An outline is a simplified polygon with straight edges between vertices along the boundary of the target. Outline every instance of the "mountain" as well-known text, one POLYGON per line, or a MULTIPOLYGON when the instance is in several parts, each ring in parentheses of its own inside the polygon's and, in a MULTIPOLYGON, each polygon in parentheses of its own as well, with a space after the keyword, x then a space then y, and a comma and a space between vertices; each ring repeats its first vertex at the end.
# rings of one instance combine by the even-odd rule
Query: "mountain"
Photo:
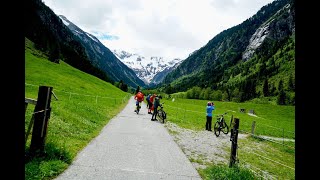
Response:
POLYGON ((143 80, 146 84, 151 85, 155 85, 161 82, 165 76, 179 65, 182 61, 181 59, 177 58, 173 59, 169 59, 161 57, 154 56, 148 57, 143 56, 138 54, 132 53, 127 52, 123 50, 113 50, 113 52, 120 60, 134 71, 139 78, 143 80))
POLYGON ((82 30, 73 23, 68 20, 65 16, 59 15, 62 21, 81 41, 88 55, 91 62, 97 67, 108 73, 111 79, 118 82, 122 80, 129 85, 133 87, 139 86, 144 87, 145 83, 137 76, 133 70, 129 68, 123 63, 106 47, 93 35, 89 33, 82 30))
POLYGON ((169 87, 172 92, 186 91, 196 86, 202 88, 209 88, 215 91, 220 91, 229 101, 234 98, 240 101, 244 101, 259 97, 277 96, 284 91, 287 95, 287 100, 294 104, 295 91, 294 89, 295 67, 295 4, 294 0, 276 0, 262 8, 254 15, 240 24, 223 31, 214 37, 205 45, 192 53, 175 69, 166 76, 159 87, 164 88, 169 87))
POLYGON ((47 6, 40 0, 28 0, 25 7, 24 16, 24 29, 25 37, 35 43, 35 48, 42 51, 43 53, 47 55, 49 60, 58 64, 61 59, 70 65, 82 71, 97 77, 108 82, 113 82, 110 78, 109 74, 94 66, 90 61, 85 49, 78 38, 66 27, 55 13, 47 6))

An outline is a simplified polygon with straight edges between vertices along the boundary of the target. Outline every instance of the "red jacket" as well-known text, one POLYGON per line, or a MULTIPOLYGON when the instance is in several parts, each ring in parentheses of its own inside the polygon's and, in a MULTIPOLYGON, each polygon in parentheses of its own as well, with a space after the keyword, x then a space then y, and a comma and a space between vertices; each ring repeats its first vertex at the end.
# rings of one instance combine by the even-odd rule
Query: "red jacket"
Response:
POLYGON ((140 92, 139 92, 135 95, 134 99, 139 101, 140 102, 144 100, 144 94, 140 92))
POLYGON ((153 103, 155 96, 153 94, 150 98, 150 102, 153 103))

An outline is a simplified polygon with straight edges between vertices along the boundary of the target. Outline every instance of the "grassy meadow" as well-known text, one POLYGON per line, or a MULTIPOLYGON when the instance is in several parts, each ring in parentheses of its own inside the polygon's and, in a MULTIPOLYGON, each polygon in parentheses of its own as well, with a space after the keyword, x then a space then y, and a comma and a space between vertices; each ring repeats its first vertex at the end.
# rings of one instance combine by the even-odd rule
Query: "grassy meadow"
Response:
MULTIPOLYGON (((52 179, 65 170, 75 157, 77 153, 85 147, 93 138, 97 136, 104 126, 126 105, 131 94, 122 91, 111 84, 76 69, 61 61, 57 64, 48 61, 46 56, 33 48, 33 43, 26 39, 25 50, 25 97, 35 99, 37 99, 39 86, 48 86, 53 87, 53 91, 57 99, 53 95, 51 99, 51 115, 48 124, 48 130, 46 138, 45 151, 45 155, 33 158, 28 158, 28 153, 31 141, 32 131, 29 135, 25 146, 26 152, 25 175, 25 179, 52 179)), ((25 132, 27 132, 34 109, 35 105, 29 104, 25 116, 25 132)))
MULTIPOLYGON (((97 136, 104 126, 126 105, 131 94, 122 91, 111 84, 73 68, 61 60, 59 65, 48 61, 46 55, 34 49, 32 43, 26 39, 25 52, 25 97, 37 99, 39 85, 53 87, 53 91, 58 100, 52 95, 51 104, 52 110, 48 125, 48 130, 45 149, 45 155, 30 159, 28 155, 32 134, 29 134, 25 147, 26 152, 25 179, 52 179, 65 170, 75 157, 93 138, 97 136)), ((238 158, 241 171, 231 170, 225 165, 219 166, 212 164, 206 169, 198 171, 204 179, 220 179, 234 177, 245 177, 250 180, 253 176, 247 170, 254 170, 256 176, 252 179, 257 179, 261 176, 266 177, 276 177, 276 179, 294 179, 295 155, 295 149, 286 146, 295 147, 295 142, 283 141, 275 143, 261 139, 250 137, 238 140, 238 158)), ((226 118, 228 125, 232 116, 240 119, 240 133, 251 133, 252 122, 255 121, 256 126, 254 134, 258 135, 295 139, 295 107, 266 104, 223 102, 215 101, 214 116, 228 111, 226 118), (254 110, 256 116, 248 115, 249 110, 254 110), (245 113, 240 113, 240 108, 246 109, 245 113)), ((167 113, 167 120, 172 122, 184 128, 200 131, 205 129, 206 113, 206 105, 208 100, 198 100, 177 98, 173 99, 163 98, 164 108, 167 113)), ((35 105, 29 104, 25 116, 25 132, 27 132, 35 105)), ((230 155, 230 146, 225 149, 230 155)), ((213 118, 213 124, 217 118, 213 118)))
MULTIPOLYGON (((213 125, 216 120, 215 116, 227 112, 226 119, 228 124, 230 124, 231 116, 235 118, 239 118, 240 126, 240 131, 251 133, 252 122, 255 121, 256 124, 254 134, 259 135, 270 136, 274 137, 295 139, 295 106, 284 106, 268 104, 257 104, 245 102, 245 103, 214 101, 215 109, 213 112, 213 125), (256 117, 248 114, 249 110, 254 110, 256 117), (245 114, 240 112, 240 108, 246 110, 245 114)), ((161 99, 165 104, 164 106, 168 115, 168 120, 179 125, 180 127, 196 130, 201 130, 205 129, 206 115, 206 107, 208 100, 185 99, 179 98, 173 99, 161 99)))
MULTIPOLYGON (((226 119, 229 126, 232 115, 235 118, 239 118, 240 133, 250 134, 251 130, 252 122, 255 121, 256 126, 254 134, 261 136, 269 136, 279 138, 279 141, 270 141, 250 136, 246 138, 238 140, 238 144, 237 157, 239 170, 230 170, 227 164, 218 164, 210 163, 207 169, 198 170, 203 179, 237 179, 242 176, 248 179, 295 179, 295 143, 291 141, 284 141, 283 138, 295 139, 295 106, 283 106, 268 104, 241 103, 213 101, 216 109, 213 112, 214 116, 227 112, 226 119), (254 110, 256 116, 252 116, 248 114, 249 110, 254 110), (240 113, 240 108, 243 108, 247 111, 244 113, 240 113), (254 178, 247 170, 254 173, 254 178)), ((179 125, 181 127, 198 131, 205 129, 206 115, 206 108, 207 100, 181 99, 183 98, 167 99, 163 98, 160 102, 164 103, 164 108, 167 113, 167 120, 179 125)), ((226 159, 230 160, 231 146, 231 141, 230 145, 224 149, 228 155, 226 159)), ((216 118, 213 118, 212 126, 215 122, 216 118)))

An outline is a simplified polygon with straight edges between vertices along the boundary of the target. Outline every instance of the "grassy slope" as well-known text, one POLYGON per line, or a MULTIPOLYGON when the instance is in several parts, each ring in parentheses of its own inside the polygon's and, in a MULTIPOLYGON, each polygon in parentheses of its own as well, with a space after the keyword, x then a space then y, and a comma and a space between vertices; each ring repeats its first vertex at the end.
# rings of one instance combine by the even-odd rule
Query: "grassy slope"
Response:
MULTIPOLYGON (((92 139, 98 135, 101 130, 109 121, 113 117, 125 106, 131 94, 122 91, 111 84, 101 80, 91 75, 82 72, 70 66, 61 60, 59 64, 51 63, 44 54, 34 49, 33 43, 26 39, 25 58, 25 96, 29 98, 37 99, 37 95, 39 86, 51 86, 58 100, 52 96, 51 106, 52 110, 48 125, 48 131, 46 139, 45 156, 32 159, 32 160, 27 159, 25 169, 26 179, 51 179, 63 171, 71 162, 78 152, 86 146, 92 139)), ((25 118, 25 131, 27 132, 32 113, 34 109, 34 105, 28 105, 25 118)), ((31 137, 30 133, 26 146, 27 154, 30 145, 31 137)))

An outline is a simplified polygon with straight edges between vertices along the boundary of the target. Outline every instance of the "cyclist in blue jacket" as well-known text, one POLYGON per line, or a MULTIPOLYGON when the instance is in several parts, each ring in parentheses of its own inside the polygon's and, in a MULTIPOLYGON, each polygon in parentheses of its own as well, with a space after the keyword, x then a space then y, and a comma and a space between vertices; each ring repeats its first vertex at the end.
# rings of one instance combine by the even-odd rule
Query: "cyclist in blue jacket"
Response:
POLYGON ((213 116, 212 112, 215 108, 213 102, 208 101, 210 102, 207 103, 206 112, 206 126, 205 124, 206 130, 211 131, 213 130, 211 130, 212 122, 212 114, 213 116))

